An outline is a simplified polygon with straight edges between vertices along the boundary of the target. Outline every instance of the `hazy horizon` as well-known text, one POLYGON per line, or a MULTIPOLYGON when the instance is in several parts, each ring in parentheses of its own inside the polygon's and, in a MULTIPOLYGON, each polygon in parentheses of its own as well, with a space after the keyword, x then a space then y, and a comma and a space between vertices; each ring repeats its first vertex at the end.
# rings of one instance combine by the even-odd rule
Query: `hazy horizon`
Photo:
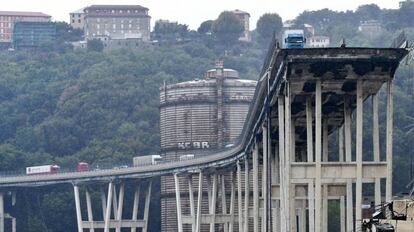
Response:
POLYGON ((297 0, 284 1, 278 3, 269 0, 245 1, 237 1, 233 0, 227 1, 220 1, 216 0, 204 1, 179 0, 173 1, 151 0, 143 0, 139 1, 125 0, 120 1, 110 0, 79 0, 65 1, 41 0, 28 2, 27 0, 16 0, 3 2, 0 10, 9 11, 39 11, 51 15, 54 21, 64 21, 69 22, 69 13, 90 5, 97 4, 137 4, 149 8, 149 13, 152 18, 151 23, 152 28, 155 21, 161 19, 176 21, 180 23, 189 25, 189 29, 196 29, 203 21, 216 19, 221 11, 239 9, 250 13, 251 17, 250 24, 251 29, 255 29, 255 24, 259 17, 265 13, 277 13, 285 20, 293 19, 302 12, 306 10, 316 10, 326 8, 339 11, 354 10, 359 6, 365 4, 376 4, 382 8, 390 8, 395 9, 399 7, 399 0, 382 0, 381 2, 368 0, 354 0, 342 1, 338 0, 324 1, 318 0, 305 2, 297 0))

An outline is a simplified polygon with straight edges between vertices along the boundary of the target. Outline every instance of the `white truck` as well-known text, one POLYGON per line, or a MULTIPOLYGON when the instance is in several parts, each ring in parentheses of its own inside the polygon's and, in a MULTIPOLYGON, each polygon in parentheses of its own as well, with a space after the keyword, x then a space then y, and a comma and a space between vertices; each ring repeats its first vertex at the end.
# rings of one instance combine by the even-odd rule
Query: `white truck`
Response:
POLYGON ((154 165, 158 163, 162 160, 162 157, 159 155, 148 155, 146 156, 138 156, 133 158, 133 164, 135 167, 137 166, 154 165))
POLYGON ((43 165, 41 166, 36 166, 26 167, 26 175, 35 175, 52 174, 56 174, 60 168, 58 165, 43 165))
POLYGON ((180 161, 184 161, 187 160, 194 159, 194 154, 188 154, 184 155, 181 155, 179 158, 180 161))

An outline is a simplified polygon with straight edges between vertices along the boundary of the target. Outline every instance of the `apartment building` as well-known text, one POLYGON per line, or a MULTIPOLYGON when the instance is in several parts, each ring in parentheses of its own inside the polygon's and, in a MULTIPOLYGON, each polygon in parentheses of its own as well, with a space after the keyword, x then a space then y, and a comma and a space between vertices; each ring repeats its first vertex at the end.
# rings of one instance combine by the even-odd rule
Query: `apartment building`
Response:
POLYGON ((70 13, 70 25, 75 29, 81 29, 83 30, 85 26, 85 14, 84 9, 86 8, 82 8, 80 9, 70 13))
POLYGON ((0 43, 11 44, 12 40, 13 29, 15 22, 48 22, 51 20, 51 16, 40 12, 28 12, 6 11, 0 11, 0 43))
POLYGON ((150 41, 150 20, 151 18, 148 14, 149 9, 138 5, 92 5, 84 9, 84 14, 85 25, 84 27, 86 39, 101 38, 118 39, 139 39, 143 41, 150 41))
POLYGON ((243 33, 240 37, 239 39, 240 41, 249 42, 251 41, 250 26, 249 27, 250 14, 247 12, 245 12, 237 9, 233 11, 230 11, 237 16, 242 23, 244 28, 244 32, 243 33))

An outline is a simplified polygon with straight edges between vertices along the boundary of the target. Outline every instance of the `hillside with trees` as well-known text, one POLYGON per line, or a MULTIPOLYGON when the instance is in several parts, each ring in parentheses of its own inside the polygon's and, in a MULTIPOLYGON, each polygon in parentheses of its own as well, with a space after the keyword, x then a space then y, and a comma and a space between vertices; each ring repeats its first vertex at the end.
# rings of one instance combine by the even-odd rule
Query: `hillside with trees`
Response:
MULTIPOLYGON (((24 173, 25 166, 55 163, 67 170, 73 170, 78 160, 83 160, 95 167, 129 164, 134 156, 156 153, 159 149, 159 86, 200 78, 206 70, 212 68, 216 59, 223 59, 225 67, 238 70, 242 78, 257 79, 271 38, 280 38, 282 30, 282 19, 276 14, 266 14, 261 17, 253 34, 251 43, 238 42, 237 38, 242 31, 241 23, 225 11, 216 19, 203 22, 197 31, 192 31, 184 24, 166 22, 156 25, 154 37, 160 42, 141 49, 103 52, 98 42, 91 46, 95 49, 73 51, 68 44, 79 37, 78 31, 73 31, 64 24, 60 24, 57 42, 46 49, 27 51, 0 51, 0 170, 1 174, 24 173)), ((388 47, 395 36, 404 30, 409 40, 414 41, 414 27, 411 4, 396 10, 381 9, 375 5, 363 5, 355 11, 339 12, 326 9, 315 11, 305 11, 296 18, 295 23, 299 28, 306 23, 314 26, 317 33, 331 37, 331 46, 338 46, 342 38, 346 39, 348 46, 371 46, 388 47), (370 39, 358 30, 361 21, 378 20, 384 29, 376 39, 370 39)), ((18 205, 13 213, 18 219, 18 231, 32 232, 47 231, 51 232, 76 231, 72 186, 58 186, 39 189, 25 190, 18 195, 18 205)), ((399 177, 393 186, 396 193, 408 191, 404 187, 411 180, 410 164, 413 153, 412 145, 414 141, 414 63, 402 64, 396 75, 395 88, 395 115, 394 166, 394 175, 399 177)), ((363 147, 370 148, 370 131, 367 130, 363 147)), ((159 231, 159 222, 153 220, 150 231, 159 231)), ((154 205, 151 214, 158 219, 159 206, 154 205)), ((381 106, 384 110, 385 95, 381 94, 381 106)), ((384 120, 386 111, 381 111, 380 120, 384 120)), ((367 126, 370 122, 368 113, 365 122, 367 126)), ((385 149, 381 147, 383 155, 385 149)))

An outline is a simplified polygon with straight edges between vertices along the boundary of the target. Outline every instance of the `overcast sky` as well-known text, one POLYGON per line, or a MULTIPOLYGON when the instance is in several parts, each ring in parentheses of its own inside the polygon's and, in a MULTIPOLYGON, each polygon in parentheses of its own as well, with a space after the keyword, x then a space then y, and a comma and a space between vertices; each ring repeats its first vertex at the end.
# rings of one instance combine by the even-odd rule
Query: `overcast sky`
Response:
POLYGON ((54 20, 69 22, 69 13, 86 6, 94 4, 136 4, 144 6, 150 9, 149 13, 152 17, 152 27, 157 19, 166 19, 189 25, 191 29, 197 29, 201 22, 211 19, 216 19, 220 12, 227 10, 231 10, 238 9, 249 12, 251 16, 250 26, 254 30, 257 19, 265 13, 278 13, 285 20, 292 19, 305 10, 315 10, 325 8, 336 10, 354 10, 360 5, 374 3, 378 5, 382 8, 398 8, 399 0, 380 0, 375 1, 369 0, 285 0, 281 1, 275 0, 205 0, 202 1, 198 0, 8 0, 10 1, 2 0, 0 6, 0 10, 27 11, 39 11, 51 15, 54 20))

